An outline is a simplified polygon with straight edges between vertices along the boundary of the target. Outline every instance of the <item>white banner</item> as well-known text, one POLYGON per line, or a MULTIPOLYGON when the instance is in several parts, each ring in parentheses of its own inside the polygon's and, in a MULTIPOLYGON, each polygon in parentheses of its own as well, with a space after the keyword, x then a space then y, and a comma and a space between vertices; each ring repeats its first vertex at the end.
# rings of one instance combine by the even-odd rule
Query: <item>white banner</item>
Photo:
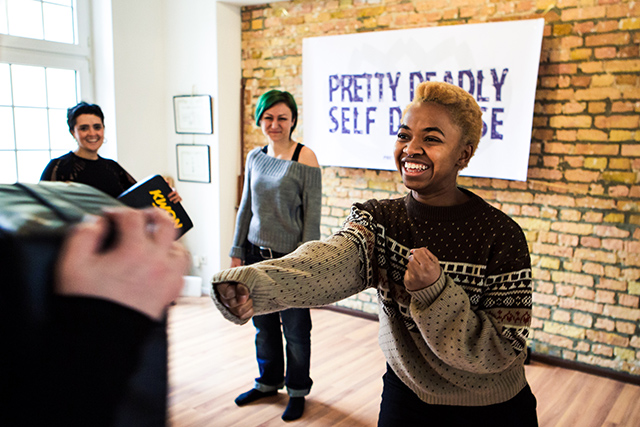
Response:
POLYGON ((421 81, 444 81, 458 85, 473 95, 483 111, 484 129, 478 151, 461 175, 526 181, 535 93, 544 24, 544 19, 375 32, 303 39, 303 109, 304 143, 314 150, 321 165, 374 169, 395 170, 393 150, 402 111, 412 99, 415 88, 421 81))

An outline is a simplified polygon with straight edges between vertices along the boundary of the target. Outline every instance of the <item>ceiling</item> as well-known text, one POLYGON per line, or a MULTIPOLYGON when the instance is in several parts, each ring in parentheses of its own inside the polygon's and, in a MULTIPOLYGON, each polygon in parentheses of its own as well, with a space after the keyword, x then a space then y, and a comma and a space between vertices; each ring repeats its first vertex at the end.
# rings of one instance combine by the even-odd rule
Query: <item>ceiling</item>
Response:
POLYGON ((224 3, 232 4, 242 6, 252 5, 265 4, 279 2, 284 1, 286 0, 218 0, 224 3))

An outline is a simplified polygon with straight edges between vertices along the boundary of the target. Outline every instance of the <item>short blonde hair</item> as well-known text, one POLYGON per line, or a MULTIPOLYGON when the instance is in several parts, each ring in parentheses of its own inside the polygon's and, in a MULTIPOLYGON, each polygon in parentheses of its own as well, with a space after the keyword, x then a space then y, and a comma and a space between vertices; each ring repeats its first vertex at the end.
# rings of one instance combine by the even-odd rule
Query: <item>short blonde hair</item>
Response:
POLYGON ((449 113, 454 124, 460 128, 461 132, 461 142, 465 145, 472 145, 475 154, 482 134, 483 125, 482 118, 482 112, 472 95, 463 89, 457 86, 448 83, 427 81, 420 84, 416 89, 414 99, 404 110, 403 116, 412 105, 428 102, 433 102, 445 107, 449 113))

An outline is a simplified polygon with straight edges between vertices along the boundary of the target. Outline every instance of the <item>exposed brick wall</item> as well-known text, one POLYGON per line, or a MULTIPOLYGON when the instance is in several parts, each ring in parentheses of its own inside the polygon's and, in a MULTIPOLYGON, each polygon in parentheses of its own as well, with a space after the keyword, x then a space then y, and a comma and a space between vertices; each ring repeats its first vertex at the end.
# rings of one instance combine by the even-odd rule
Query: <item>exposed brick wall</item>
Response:
MULTIPOLYGON (((640 55, 640 2, 613 0, 560 0, 518 1, 448 0, 411 1, 407 0, 347 0, 319 1, 299 0, 243 8, 243 75, 246 80, 244 125, 246 152, 265 141, 252 119, 253 107, 259 95, 270 88, 290 90, 302 106, 302 39, 307 37, 432 26, 538 18, 543 17, 546 21, 537 89, 528 177, 526 182, 460 177, 459 182, 514 218, 524 228, 531 251, 534 282, 533 332, 530 344, 534 351, 640 376, 640 179, 640 55)), ((326 236, 341 225, 352 203, 373 198, 396 197, 407 193, 396 172, 327 167, 323 169, 322 233, 326 236)), ((368 312, 378 312, 374 293, 365 292, 340 304, 368 312)), ((293 137, 304 142, 304 125, 302 121, 293 137)))

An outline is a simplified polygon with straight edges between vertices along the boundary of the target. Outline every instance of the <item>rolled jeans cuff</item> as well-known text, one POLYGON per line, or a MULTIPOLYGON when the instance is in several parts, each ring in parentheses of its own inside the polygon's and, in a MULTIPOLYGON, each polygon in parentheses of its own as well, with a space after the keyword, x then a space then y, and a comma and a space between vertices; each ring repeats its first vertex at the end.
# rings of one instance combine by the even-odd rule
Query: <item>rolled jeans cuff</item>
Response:
POLYGON ((284 388, 285 383, 284 381, 281 383, 277 385, 266 385, 256 381, 254 383, 254 388, 262 392, 270 392, 278 390, 284 388))
POLYGON ((287 392, 290 397, 303 397, 307 396, 310 392, 310 389, 292 389, 288 387, 287 388, 287 392))

